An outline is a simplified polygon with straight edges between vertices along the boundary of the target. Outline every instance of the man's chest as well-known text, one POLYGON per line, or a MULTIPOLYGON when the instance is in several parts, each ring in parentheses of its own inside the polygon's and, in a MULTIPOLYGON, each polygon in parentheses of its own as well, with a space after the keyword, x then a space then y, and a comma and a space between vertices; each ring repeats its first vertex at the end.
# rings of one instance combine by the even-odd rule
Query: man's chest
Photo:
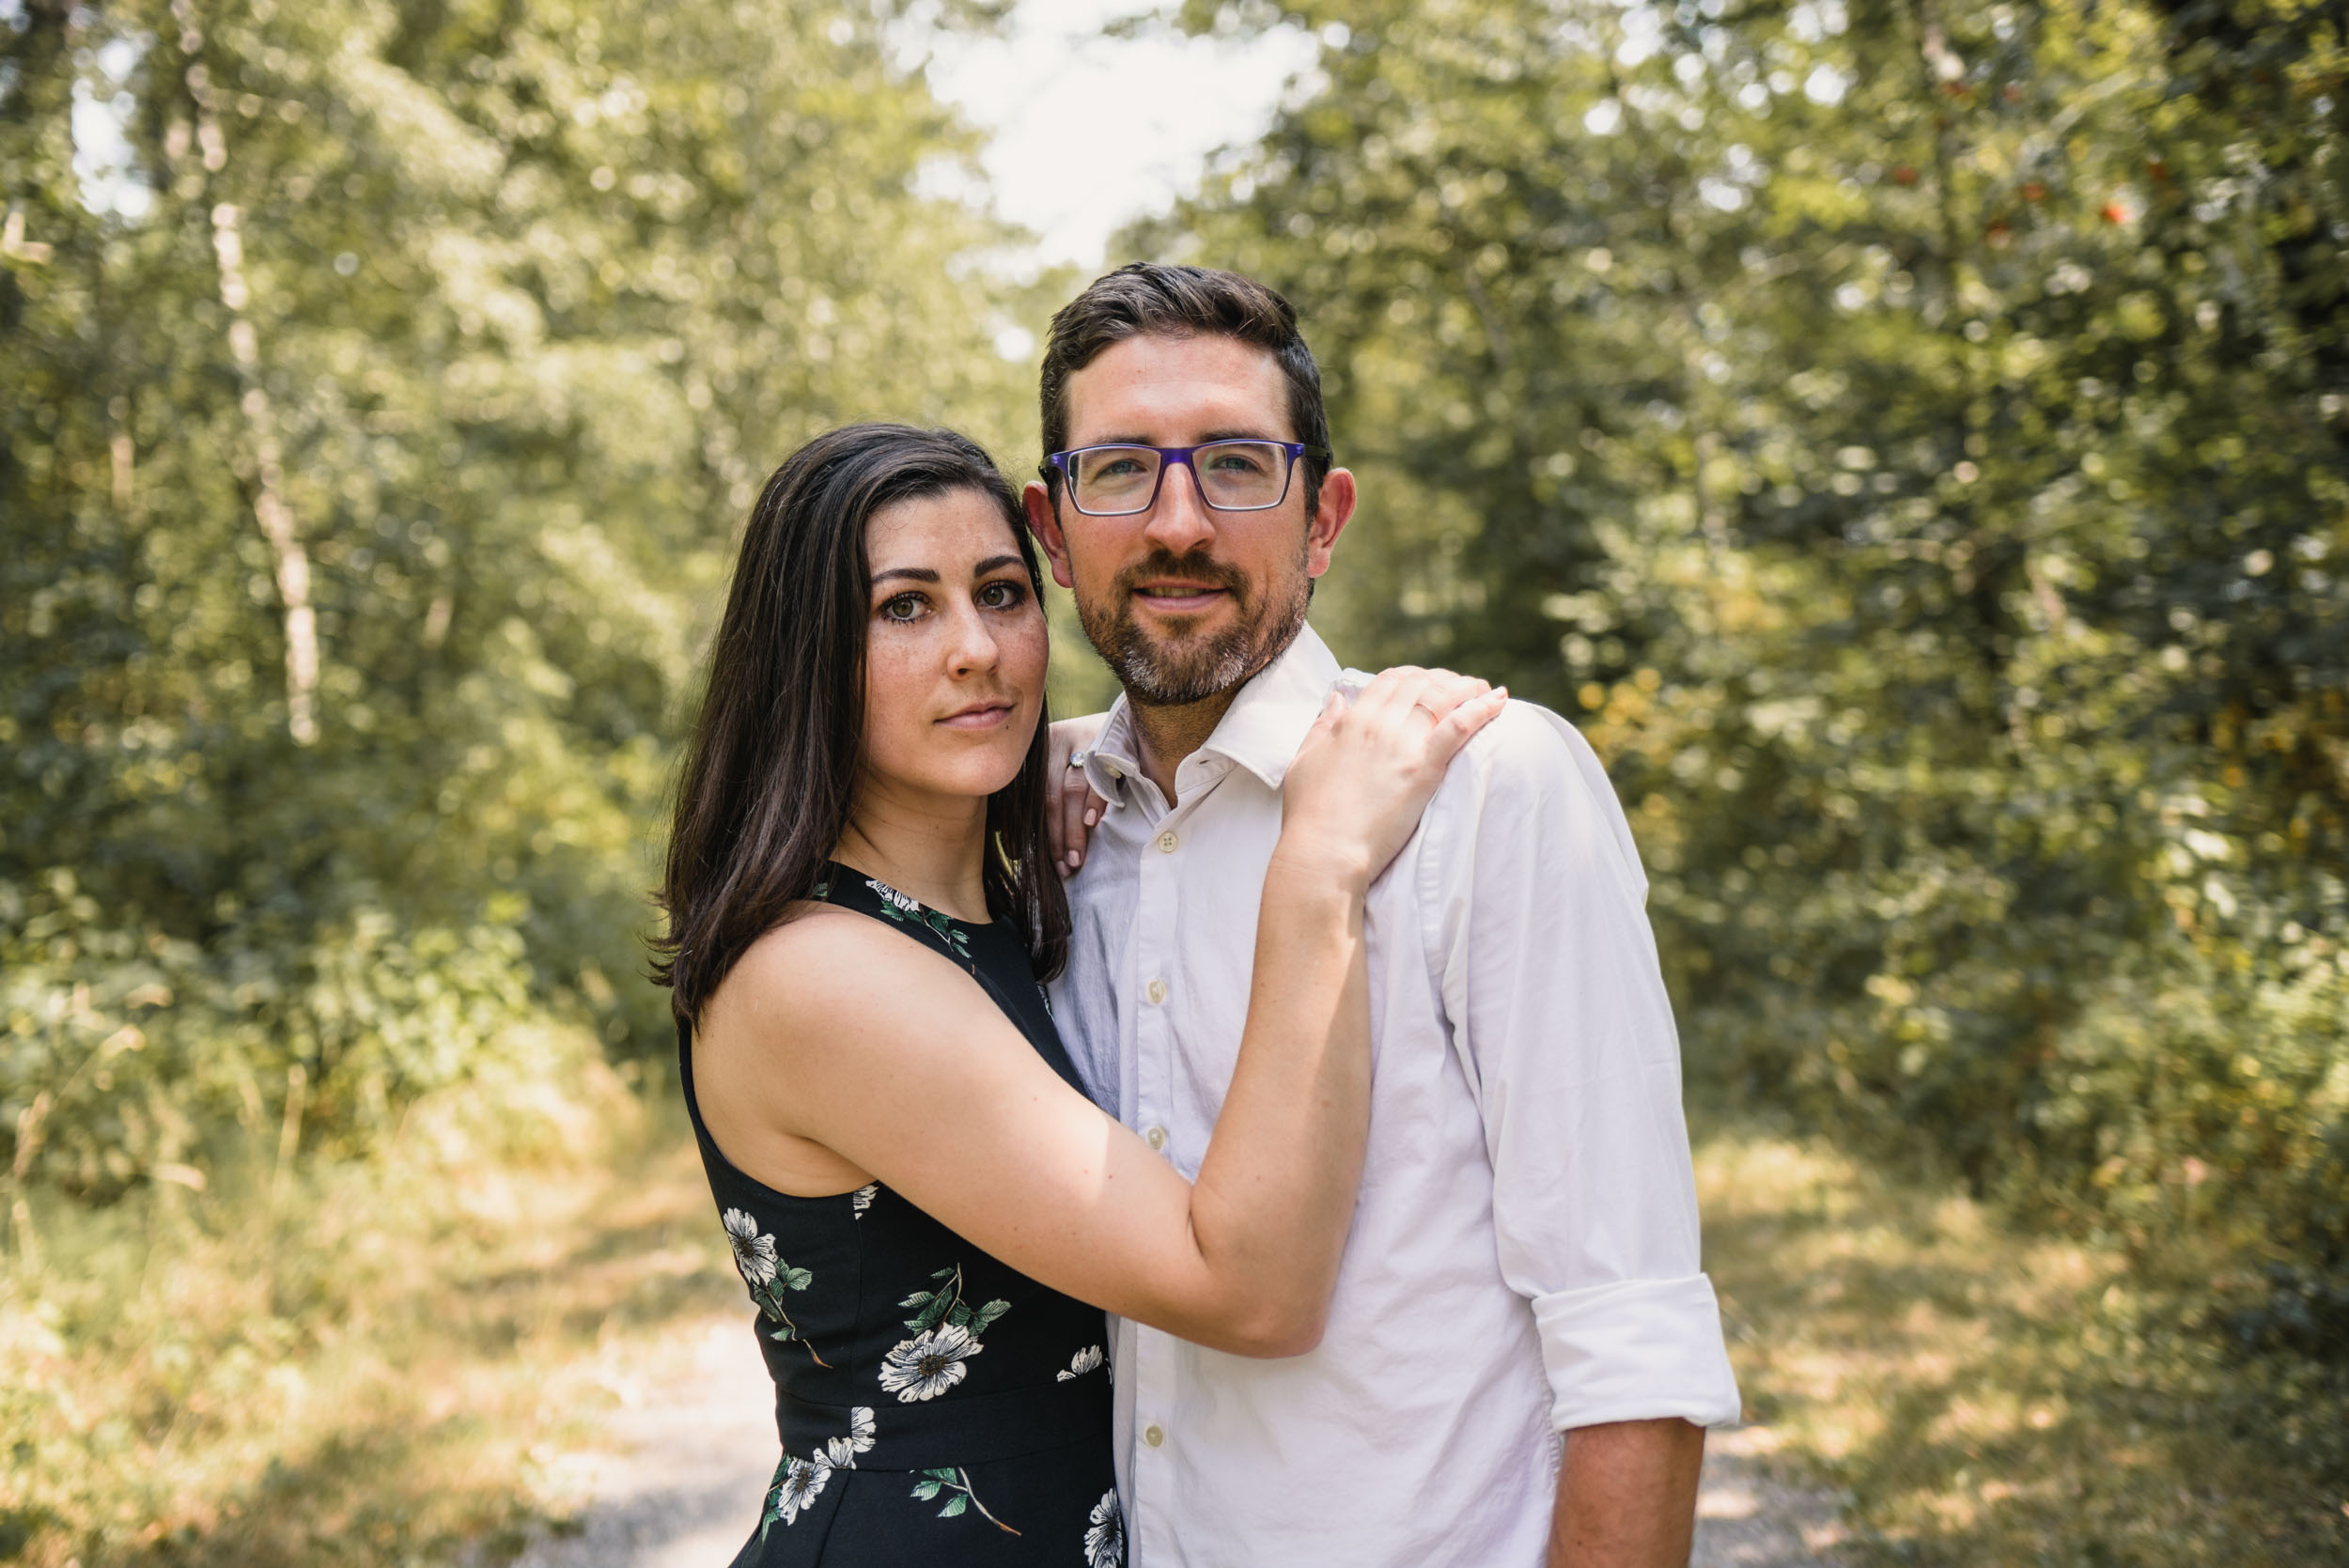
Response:
MULTIPOLYGON (((1088 864, 1087 877, 1100 874, 1072 903, 1076 931, 1061 1023, 1107 1084, 1115 1083, 1118 1112, 1187 1174, 1195 1175, 1235 1071, 1247 1027, 1266 873, 1281 834, 1280 798, 1268 789, 1225 810, 1169 813, 1154 821, 1134 819, 1088 864)), ((1380 1065, 1374 1101, 1412 1096, 1448 1077, 1444 1031, 1423 961, 1414 895, 1417 838, 1373 887, 1367 908, 1373 1051, 1380 1065)), ((1403 1134, 1431 1108, 1400 1105, 1376 1112, 1390 1133, 1403 1134)))

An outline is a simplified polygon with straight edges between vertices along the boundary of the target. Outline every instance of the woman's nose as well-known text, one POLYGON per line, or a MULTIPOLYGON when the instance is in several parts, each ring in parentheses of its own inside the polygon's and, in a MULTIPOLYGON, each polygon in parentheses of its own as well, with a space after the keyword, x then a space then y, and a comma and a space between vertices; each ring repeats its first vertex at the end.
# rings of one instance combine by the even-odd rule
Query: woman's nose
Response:
POLYGON ((1000 649, 992 630, 975 606, 965 605, 957 618, 952 657, 955 671, 958 675, 992 670, 1000 660, 1000 649))

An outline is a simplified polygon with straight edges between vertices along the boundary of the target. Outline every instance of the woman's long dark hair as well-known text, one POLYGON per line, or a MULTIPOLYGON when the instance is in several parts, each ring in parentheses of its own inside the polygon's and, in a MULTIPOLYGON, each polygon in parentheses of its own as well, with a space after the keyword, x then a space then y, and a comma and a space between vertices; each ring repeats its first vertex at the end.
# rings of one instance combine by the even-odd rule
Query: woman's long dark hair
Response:
MULTIPOLYGON (((751 944, 784 920, 788 903, 807 897, 848 825, 861 751, 869 588, 865 529, 874 513, 901 501, 971 489, 994 502, 1017 543, 1040 606, 1043 587, 1035 553, 1012 489, 980 446, 951 431, 867 423, 830 431, 793 454, 771 476, 752 513, 712 655, 707 690, 684 759, 661 894, 669 927, 655 942, 654 981, 671 987, 674 1014, 691 1021, 751 944)), ((1048 712, 1044 711, 1018 776, 988 800, 985 890, 991 917, 1019 923, 1040 978, 1060 972, 1071 928, 1065 892, 1050 862, 1044 820, 1048 712)))

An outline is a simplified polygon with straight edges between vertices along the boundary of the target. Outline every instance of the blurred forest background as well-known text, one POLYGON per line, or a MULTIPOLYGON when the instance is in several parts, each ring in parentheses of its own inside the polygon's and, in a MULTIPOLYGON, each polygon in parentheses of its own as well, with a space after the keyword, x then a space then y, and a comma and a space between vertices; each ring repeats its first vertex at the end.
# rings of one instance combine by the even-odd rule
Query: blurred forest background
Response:
MULTIPOLYGON (((1702 1126, 1762 1125, 1866 1189, 1944 1190, 1980 1222, 1971 1266, 2055 1255, 2070 1289, 2011 1308, 2052 1334, 2042 1371, 2117 1401, 2042 1422, 2025 1389, 1999 1432, 2069 1428, 2084 1482, 2040 1493, 2032 1452, 1955 1444, 1935 1501, 1866 1469, 1868 1444, 1923 1440, 1894 1420, 1813 1448, 1871 1560, 2330 1561, 2349 1540, 2349 7, 2337 0, 1364 0, 1343 7, 1192 7, 1147 24, 1234 36, 1302 25, 1322 48, 1263 142, 1220 153, 1195 197, 1127 233, 1117 253, 1240 267, 1290 295, 1326 367, 1338 442, 1367 496, 1315 617, 1351 663, 1444 660, 1578 718, 1607 758, 1646 851, 1702 1126), (2163 1494, 2081 1495, 2155 1451, 2185 1455, 2163 1494), (2032 1556, 1972 1556, 1993 1513, 2026 1520, 2032 1556), (2194 1490, 2222 1449, 2254 1507, 2194 1490)), ((367 1336, 368 1310, 438 1268, 488 1290, 594 1186, 583 1171, 661 1103, 671 1035, 639 947, 670 765, 738 522, 769 469, 817 429, 874 415, 958 426, 1021 474, 1034 462, 1033 334, 1082 276, 1021 265, 1021 233, 944 191, 975 180, 975 135, 928 92, 919 57, 999 20, 984 3, 661 5, 654 0, 0 0, 0 1151, 8 1210, 0 1353, 0 1554, 43 1562, 421 1560, 530 1513, 371 1503, 368 1474, 438 1450, 369 1450, 301 1393, 367 1336), (492 1196, 451 1218, 421 1172, 492 1196), (113 162, 91 155, 93 116, 123 130, 113 162), (303 1488, 339 1498, 304 1535, 303 1488)), ((431 1408, 453 1474, 502 1476, 531 1459, 459 1395, 431 1408)), ((1072 635, 1055 649, 1063 706, 1099 702, 1107 679, 1072 635)))

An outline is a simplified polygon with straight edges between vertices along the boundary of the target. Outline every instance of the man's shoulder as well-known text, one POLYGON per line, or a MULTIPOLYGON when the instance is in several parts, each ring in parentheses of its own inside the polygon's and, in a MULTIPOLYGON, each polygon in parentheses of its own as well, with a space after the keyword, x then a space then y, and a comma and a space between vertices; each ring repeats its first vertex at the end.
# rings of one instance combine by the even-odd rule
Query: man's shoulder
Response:
POLYGON ((1453 766, 1447 788, 1464 774, 1477 785, 1479 795, 1496 789, 1532 789, 1547 793, 1562 787, 1588 789, 1595 785, 1612 795, 1600 761, 1585 737, 1564 717, 1539 705, 1512 697, 1494 720, 1471 738, 1453 766))
MULTIPOLYGON (((1562 854, 1576 862, 1590 855, 1611 863, 1638 897, 1644 898, 1645 877, 1630 829, 1603 764, 1592 745, 1568 720, 1541 705, 1515 699, 1462 750, 1428 810, 1425 850, 1436 859, 1424 871, 1442 880, 1447 869, 1466 877, 1479 859, 1490 865, 1491 837, 1496 831, 1511 839, 1520 870, 1535 873, 1537 861, 1562 854)), ((1539 869, 1563 875, 1575 867, 1551 863, 1539 869)))

